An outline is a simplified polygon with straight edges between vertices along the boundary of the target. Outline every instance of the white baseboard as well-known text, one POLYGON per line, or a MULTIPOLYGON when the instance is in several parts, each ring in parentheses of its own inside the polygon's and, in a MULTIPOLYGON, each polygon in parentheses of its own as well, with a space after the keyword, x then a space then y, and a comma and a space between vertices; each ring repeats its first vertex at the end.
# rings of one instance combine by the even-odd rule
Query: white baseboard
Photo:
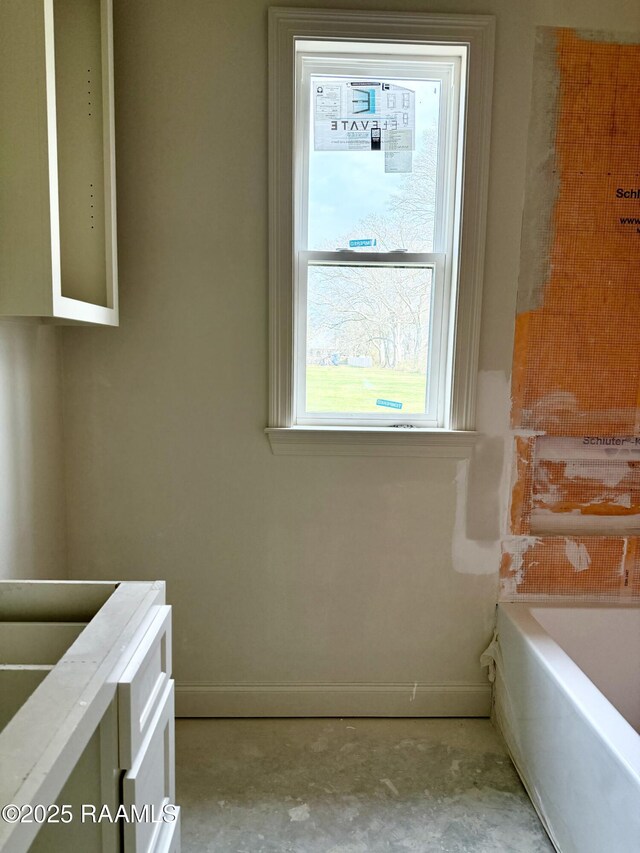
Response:
POLYGON ((183 682, 176 685, 176 717, 334 717, 365 716, 378 717, 488 717, 490 713, 490 684, 458 683, 431 684, 427 683, 256 683, 225 683, 183 682))

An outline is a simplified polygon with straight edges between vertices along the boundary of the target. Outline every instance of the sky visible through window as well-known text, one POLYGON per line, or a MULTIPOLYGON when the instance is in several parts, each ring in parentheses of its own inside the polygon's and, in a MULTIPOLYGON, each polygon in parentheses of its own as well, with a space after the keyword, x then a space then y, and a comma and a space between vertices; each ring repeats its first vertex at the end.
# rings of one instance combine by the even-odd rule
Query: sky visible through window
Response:
MULTIPOLYGON (((402 217, 402 198, 413 191, 421 173, 430 167, 432 174, 428 176, 435 197, 435 169, 440 93, 440 80, 413 80, 395 78, 392 83, 415 91, 415 149, 413 153, 413 171, 409 173, 385 173, 385 151, 313 151, 313 116, 310 115, 311 128, 309 158, 309 250, 332 250, 348 248, 349 239, 376 239, 375 222, 380 228, 395 210, 396 227, 386 224, 388 238, 392 243, 400 239, 398 232, 402 217)), ((413 232, 412 245, 382 245, 383 250, 402 249, 425 252, 433 251, 432 228, 425 221, 422 235, 413 232)), ((311 77, 312 92, 315 77, 311 77)), ((408 240, 405 234, 403 242, 407 244, 408 240)))

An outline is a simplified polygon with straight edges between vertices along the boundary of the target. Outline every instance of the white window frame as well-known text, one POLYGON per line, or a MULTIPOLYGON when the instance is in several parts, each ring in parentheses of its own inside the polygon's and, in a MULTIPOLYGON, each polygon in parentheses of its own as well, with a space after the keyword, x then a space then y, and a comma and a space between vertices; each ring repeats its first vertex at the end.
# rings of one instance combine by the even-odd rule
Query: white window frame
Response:
MULTIPOLYGON (((270 75, 269 80, 270 395, 268 436, 274 453, 468 456, 475 441, 474 420, 485 234, 495 19, 491 16, 388 13, 273 8, 269 10, 270 75), (444 369, 446 389, 438 427, 400 429, 390 426, 341 425, 307 425, 294 423, 295 365, 300 304, 295 291, 296 195, 300 188, 300 158, 293 155, 299 147, 295 124, 296 45, 319 42, 331 44, 348 42, 351 56, 354 43, 362 42, 364 52, 377 42, 405 46, 408 54, 422 54, 426 47, 442 54, 458 46, 466 49, 461 85, 464 105, 464 149, 457 152, 464 167, 457 169, 458 223, 447 260, 451 278, 447 319, 449 348, 444 369)), ((364 262, 366 256, 359 252, 347 260, 364 262)))

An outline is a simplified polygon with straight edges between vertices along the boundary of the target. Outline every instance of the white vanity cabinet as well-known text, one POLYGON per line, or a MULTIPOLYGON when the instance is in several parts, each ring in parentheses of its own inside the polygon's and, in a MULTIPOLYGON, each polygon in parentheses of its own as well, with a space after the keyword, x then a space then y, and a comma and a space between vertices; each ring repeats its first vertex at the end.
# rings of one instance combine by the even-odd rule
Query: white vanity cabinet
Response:
POLYGON ((118 325, 116 244, 112 21, 111 0, 0 0, 0 112, 2 119, 0 150, 0 316, 35 316, 55 322, 118 325))
POLYGON ((63 850, 106 851, 125 853, 179 853, 181 812, 175 803, 174 752, 174 683, 171 677, 171 608, 165 604, 163 582, 72 582, 0 581, 0 805, 14 804, 21 812, 21 820, 12 823, 0 818, 0 852, 56 853, 63 850))

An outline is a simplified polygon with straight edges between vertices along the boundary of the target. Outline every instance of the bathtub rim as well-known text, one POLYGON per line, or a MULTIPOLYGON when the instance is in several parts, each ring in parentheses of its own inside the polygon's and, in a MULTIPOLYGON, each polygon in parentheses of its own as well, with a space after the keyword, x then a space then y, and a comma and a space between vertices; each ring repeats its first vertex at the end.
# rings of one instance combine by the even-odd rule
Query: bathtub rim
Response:
MULTIPOLYGON (((531 601, 519 603, 509 602, 499 603, 497 621, 498 647, 502 657, 502 647, 500 643, 500 612, 519 631, 526 645, 561 690, 569 694, 580 716, 609 747, 629 775, 640 785, 640 735, 544 627, 533 615, 532 609, 544 609, 617 610, 619 606, 606 603, 558 602, 531 601)), ((495 665, 504 684, 504 669, 498 659, 495 665)), ((640 605, 631 603, 625 607, 640 611, 640 605)))

